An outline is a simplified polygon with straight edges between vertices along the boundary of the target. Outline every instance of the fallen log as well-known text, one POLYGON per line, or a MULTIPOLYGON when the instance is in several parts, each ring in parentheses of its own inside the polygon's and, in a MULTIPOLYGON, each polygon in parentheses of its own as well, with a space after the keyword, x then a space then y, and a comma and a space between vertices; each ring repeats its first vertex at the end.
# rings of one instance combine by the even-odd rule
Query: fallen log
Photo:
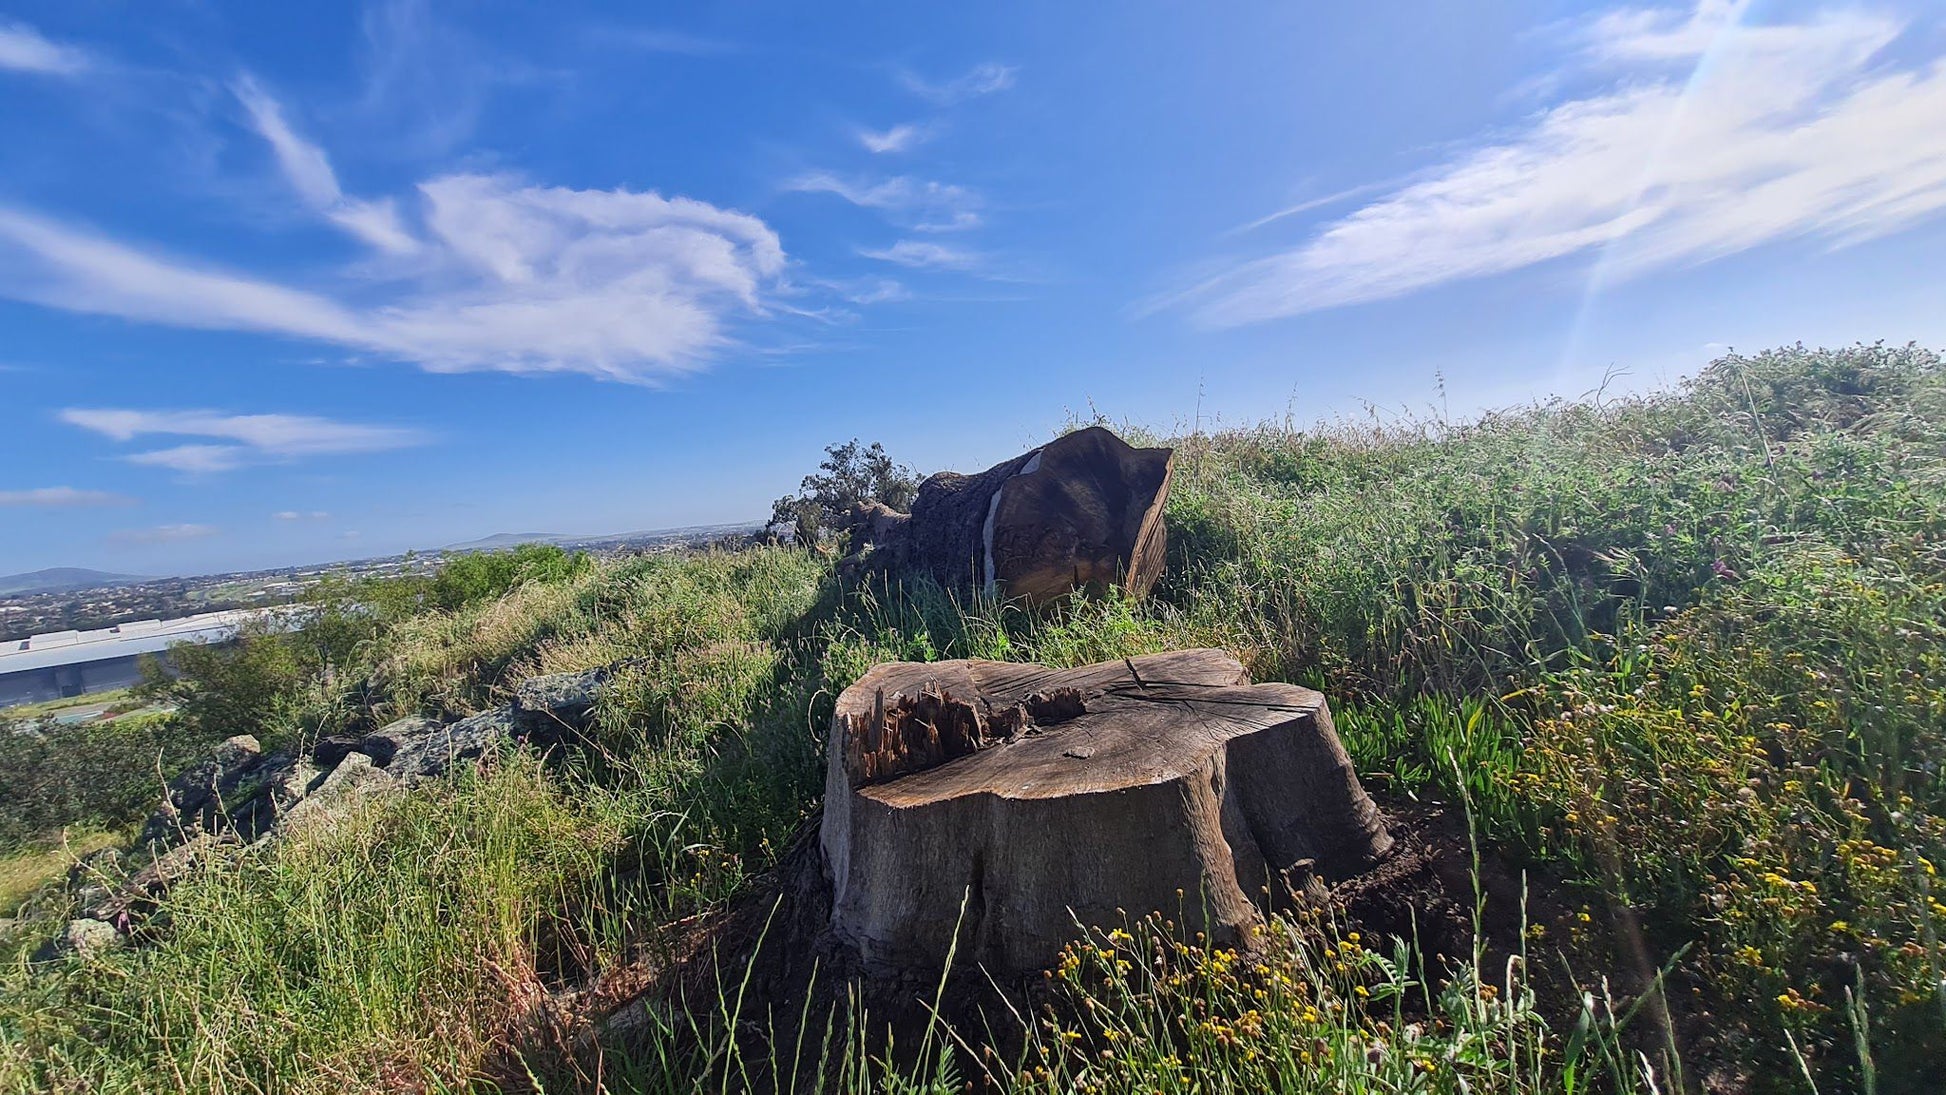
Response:
POLYGON ((1189 650, 1066 670, 978 660, 879 664, 840 696, 832 721, 821 844, 833 888, 832 933, 879 973, 937 968, 957 934, 962 953, 994 970, 1017 971, 1049 967, 1081 923, 1102 927, 1157 911, 1207 933, 1218 945, 1249 946, 1269 901, 1300 901, 1309 881, 1349 876, 1374 863, 1392 844, 1378 811, 1359 785, 1320 693, 1286 684, 1250 685, 1240 663, 1218 650, 1189 650))
POLYGON ((1145 595, 1162 572, 1166 542, 1163 513, 1172 470, 1172 449, 1131 447, 1105 428, 1090 426, 974 475, 942 471, 920 485, 909 516, 877 504, 854 508, 851 520, 852 549, 871 567, 928 573, 947 588, 969 589, 1037 605, 1057 600, 1082 587, 1101 593, 1112 586, 1138 597, 1145 595))

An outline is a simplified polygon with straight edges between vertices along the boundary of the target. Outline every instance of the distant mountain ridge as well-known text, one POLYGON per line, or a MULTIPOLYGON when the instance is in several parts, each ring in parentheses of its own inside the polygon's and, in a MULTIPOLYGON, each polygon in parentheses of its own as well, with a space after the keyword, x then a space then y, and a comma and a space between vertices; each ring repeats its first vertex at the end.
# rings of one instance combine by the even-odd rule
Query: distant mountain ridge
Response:
POLYGON ((530 543, 556 543, 574 538, 558 534, 535 532, 521 533, 499 533, 469 541, 448 545, 438 550, 449 551, 476 551, 509 548, 530 543))
POLYGON ((74 567, 58 567, 25 573, 0 576, 0 596, 9 596, 72 591, 84 589, 137 584, 153 580, 149 577, 114 573, 74 567))
POLYGON ((608 534, 579 535, 537 532, 499 533, 473 540, 449 545, 435 550, 451 552, 487 551, 511 548, 524 544, 539 543, 569 546, 614 544, 635 541, 686 539, 754 530, 764 526, 759 520, 724 524, 689 526, 608 534))
MULTIPOLYGON (((531 543, 556 544, 570 547, 597 546, 657 541, 700 539, 762 528, 760 520, 716 525, 704 525, 608 534, 576 535, 542 532, 500 533, 431 550, 442 552, 469 552, 503 550, 531 543)), ((69 592, 86 589, 136 585, 161 580, 156 576, 131 575, 73 567, 57 567, 24 573, 0 576, 0 597, 69 592)), ((264 571, 236 572, 243 575, 266 573, 285 568, 270 568, 264 571)))

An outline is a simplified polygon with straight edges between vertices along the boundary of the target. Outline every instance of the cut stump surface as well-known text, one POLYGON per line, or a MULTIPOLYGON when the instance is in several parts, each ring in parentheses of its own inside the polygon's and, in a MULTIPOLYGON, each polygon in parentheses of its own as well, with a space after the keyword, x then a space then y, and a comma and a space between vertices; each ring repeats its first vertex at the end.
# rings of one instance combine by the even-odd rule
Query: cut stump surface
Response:
POLYGON ((1267 895, 1289 899, 1312 874, 1339 878, 1366 868, 1391 846, 1378 811, 1359 785, 1320 693, 1289 684, 1250 684, 1240 663, 1220 650, 1188 650, 1065 670, 980 660, 881 664, 842 694, 833 718, 821 839, 833 886, 832 931, 871 967, 886 970, 937 968, 958 930, 962 951, 994 969, 1020 971, 1051 966, 1080 923, 1105 926, 1158 910, 1227 945, 1248 945, 1267 895))

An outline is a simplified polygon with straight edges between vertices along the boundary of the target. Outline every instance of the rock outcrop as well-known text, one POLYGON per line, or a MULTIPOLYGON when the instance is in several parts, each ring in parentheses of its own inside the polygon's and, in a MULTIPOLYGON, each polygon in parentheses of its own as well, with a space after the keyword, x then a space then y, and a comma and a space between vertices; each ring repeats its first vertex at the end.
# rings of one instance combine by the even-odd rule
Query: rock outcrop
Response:
POLYGON ((617 667, 603 666, 583 671, 553 674, 529 678, 516 688, 513 708, 523 719, 529 734, 545 737, 551 729, 576 732, 585 727, 604 689, 617 667))
POLYGON ((229 738, 167 785, 161 804, 145 823, 133 853, 106 850, 83 859, 70 873, 68 891, 77 916, 67 931, 39 953, 41 959, 100 950, 103 929, 118 936, 138 931, 167 890, 214 855, 227 855, 298 829, 330 824, 367 796, 401 792, 474 764, 501 749, 531 743, 547 748, 571 740, 588 729, 595 705, 614 667, 531 678, 518 687, 514 702, 449 723, 418 717, 400 719, 370 733, 329 735, 318 740, 307 754, 265 753, 257 739, 246 735, 229 738))
POLYGON ((922 482, 908 516, 877 504, 855 508, 850 523, 854 567, 924 573, 950 588, 975 590, 1037 606, 1056 601, 1080 588, 1102 591, 1115 586, 1136 597, 1145 595, 1162 572, 1166 539, 1162 513, 1172 475, 1172 449, 1131 447, 1107 429, 1090 426, 974 475, 940 472, 922 482))
POLYGON ((292 764, 291 757, 265 757, 256 738, 242 734, 219 743, 210 756, 188 769, 169 784, 162 804, 146 823, 140 837, 143 843, 173 843, 178 834, 240 828, 254 834, 260 823, 259 794, 274 773, 292 764))

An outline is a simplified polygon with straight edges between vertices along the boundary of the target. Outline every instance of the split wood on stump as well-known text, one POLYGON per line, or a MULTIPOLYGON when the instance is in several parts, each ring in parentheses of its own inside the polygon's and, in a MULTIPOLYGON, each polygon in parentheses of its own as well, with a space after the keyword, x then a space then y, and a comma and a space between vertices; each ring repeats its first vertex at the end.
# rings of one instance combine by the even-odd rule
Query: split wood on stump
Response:
POLYGON ((821 842, 833 888, 832 931, 878 973, 937 969, 959 930, 960 952, 999 971, 1050 967, 1082 924, 1108 926, 1158 910, 1221 944, 1248 947, 1260 925, 1265 894, 1290 898, 1311 874, 1334 878, 1362 871, 1392 846, 1383 821, 1357 780, 1320 693, 1288 684, 1250 685, 1241 664, 1220 650, 1187 650, 1066 670, 981 660, 879 664, 837 701, 829 744, 821 842))
POLYGON ((971 588, 1037 605, 1057 600, 1079 587, 1102 591, 1114 585, 1137 597, 1145 595, 1162 571, 1166 539, 1162 515, 1172 471, 1172 449, 1134 448, 1103 427, 1078 430, 978 474, 937 473, 921 483, 909 516, 877 504, 857 507, 850 518, 854 552, 869 547, 868 566, 924 572, 950 588, 971 588))

